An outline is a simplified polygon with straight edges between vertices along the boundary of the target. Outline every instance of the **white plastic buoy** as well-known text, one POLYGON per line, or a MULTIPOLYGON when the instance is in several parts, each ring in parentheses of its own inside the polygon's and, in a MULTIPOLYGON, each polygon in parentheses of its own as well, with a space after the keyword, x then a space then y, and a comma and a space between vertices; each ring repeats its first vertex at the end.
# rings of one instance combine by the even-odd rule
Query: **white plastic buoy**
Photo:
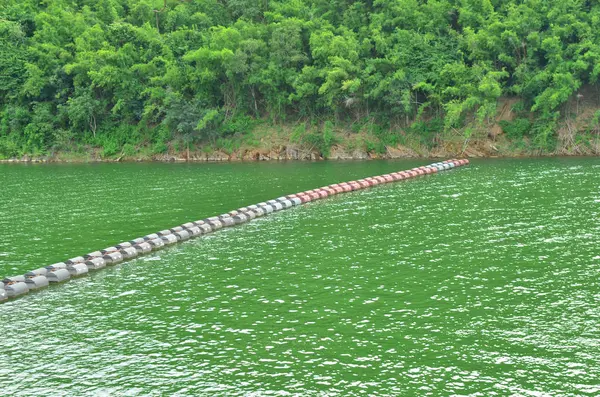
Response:
MULTIPOLYGON (((52 283, 64 282, 70 279, 70 274, 68 270, 64 268, 60 269, 58 269, 50 271, 46 276, 49 282, 52 283)), ((95 258, 98 259, 102 259, 100 258, 95 258)), ((75 264, 78 265, 82 265, 80 264, 75 264)))
POLYGON ((196 226, 193 224, 195 223, 189 222, 185 223, 181 226, 187 229, 189 229, 196 226))
POLYGON ((213 231, 223 228, 223 224, 216 218, 214 219, 210 220, 205 220, 205 223, 209 225, 211 227, 213 231))
POLYGON ((24 276, 27 277, 44 276, 48 273, 48 269, 46 268, 39 268, 26 273, 25 274, 24 276))
POLYGON ((172 233, 175 233, 183 231, 183 227, 181 226, 176 226, 170 229, 172 233))
POLYGON ((120 250, 126 248, 130 248, 134 245, 130 242, 123 242, 115 246, 120 250))
POLYGON ((30 290, 34 290, 43 288, 48 286, 49 282, 46 276, 40 275, 36 275, 38 276, 33 276, 26 278, 25 282, 30 290))
POLYGON ((119 263, 123 261, 123 255, 119 252, 112 252, 114 253, 107 254, 103 256, 103 260, 104 259, 106 264, 109 265, 113 265, 119 263))
POLYGON ((181 230, 183 231, 175 232, 175 235, 178 241, 183 241, 188 239, 191 237, 189 232, 186 230, 181 230))
POLYGON ((284 209, 287 209, 293 206, 293 204, 290 200, 285 197, 279 197, 281 198, 277 198, 276 201, 277 202, 281 203, 284 209))
MULTIPOLYGON (((76 277, 84 275, 88 273, 89 271, 87 265, 83 264, 77 264, 73 265, 68 265, 67 269, 70 275, 76 277)), ((130 247, 129 249, 134 249, 130 247)))
POLYGON ((18 275, 20 276, 7 277, 1 281, 5 282, 3 283, 6 285, 13 282, 25 282, 26 277, 23 275, 18 275))
POLYGON ((229 214, 224 214, 219 216, 219 220, 220 220, 224 227, 229 227, 234 225, 235 223, 229 214))
POLYGON ((173 233, 171 230, 163 230, 161 231, 157 232, 158 236, 162 237, 173 233))
POLYGON ((165 246, 165 242, 166 241, 162 240, 170 237, 176 239, 173 235, 169 235, 161 238, 158 238, 150 240, 148 242, 152 247, 152 249, 158 249, 165 246))
POLYGON ((147 241, 143 238, 141 237, 131 240, 130 242, 132 245, 133 246, 137 244, 141 244, 147 241))
POLYGON ((194 237, 201 235, 202 233, 199 227, 195 226, 194 226, 187 229, 191 236, 194 237))
POLYGON ((178 241, 176 236, 172 234, 171 235, 163 236, 162 238, 162 242, 167 245, 175 244, 178 241))
POLYGON ((244 212, 240 211, 241 214, 245 215, 248 219, 249 220, 255 219, 256 218, 256 214, 252 211, 247 209, 244 212))
POLYGON ((265 203, 261 204, 259 204, 260 208, 261 208, 266 212, 264 213, 269 214, 275 211, 274 207, 265 203))
POLYGON ((6 290, 7 297, 15 297, 26 294, 30 291, 27 285, 24 281, 18 281, 20 282, 15 282, 5 283, 4 288, 5 292, 6 290))
POLYGON ((302 202, 300 198, 296 197, 292 198, 290 200, 293 204, 293 205, 297 206, 302 204, 302 202))
POLYGON ((94 258, 85 262, 85 263, 89 270, 97 270, 106 267, 106 263, 104 259, 102 258, 94 258))
POLYGON ((268 205, 269 205, 274 208, 273 209, 274 211, 278 211, 283 209, 283 205, 275 200, 270 200, 265 204, 268 205))
POLYGON ((112 253, 117 252, 120 250, 116 247, 108 247, 102 250, 101 251, 103 255, 104 255, 112 253))
POLYGON ((133 246, 139 254, 143 254, 148 253, 152 251, 152 247, 149 243, 145 242, 143 242, 133 246))
POLYGON ((158 234, 154 233, 147 235, 143 237, 145 241, 149 241, 152 240, 159 239, 159 238, 158 234))
POLYGON ((138 255, 138 251, 133 247, 125 247, 127 248, 123 248, 119 251, 122 255, 124 259, 129 259, 134 258, 138 255))
POLYGON ((49 273, 49 272, 60 269, 67 269, 68 266, 72 266, 75 264, 68 264, 64 262, 60 262, 44 267, 49 271, 45 274, 48 275, 49 273))
POLYGON ((203 223, 198 224, 198 222, 195 222, 199 225, 197 227, 201 230, 202 234, 207 234, 212 232, 212 228, 207 224, 202 221, 199 221, 203 223))
POLYGON ((101 251, 97 251, 89 253, 83 256, 87 260, 91 259, 96 258, 102 257, 103 255, 101 251))
POLYGON ((74 258, 69 259, 64 263, 68 264, 85 263, 85 259, 83 257, 79 256, 74 258))
POLYGON ((234 216, 233 219, 236 225, 239 224, 241 224, 246 222, 249 220, 247 216, 243 214, 238 214, 234 216))

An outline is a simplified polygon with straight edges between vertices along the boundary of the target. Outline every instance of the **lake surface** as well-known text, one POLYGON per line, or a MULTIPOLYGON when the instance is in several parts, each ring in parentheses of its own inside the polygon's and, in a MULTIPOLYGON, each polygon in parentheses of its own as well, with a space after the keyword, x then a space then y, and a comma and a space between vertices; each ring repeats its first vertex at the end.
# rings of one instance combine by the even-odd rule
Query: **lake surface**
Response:
MULTIPOLYGON (((470 166, 310 203, 172 247, 0 305, 0 389, 2 395, 194 395, 261 396, 265 395, 532 396, 598 396, 600 390, 600 158, 541 159, 472 161, 470 166)), ((272 198, 328 184, 427 164, 432 161, 373 161, 300 163, 20 165, 0 164, 0 276, 14 275, 152 232, 272 198)))

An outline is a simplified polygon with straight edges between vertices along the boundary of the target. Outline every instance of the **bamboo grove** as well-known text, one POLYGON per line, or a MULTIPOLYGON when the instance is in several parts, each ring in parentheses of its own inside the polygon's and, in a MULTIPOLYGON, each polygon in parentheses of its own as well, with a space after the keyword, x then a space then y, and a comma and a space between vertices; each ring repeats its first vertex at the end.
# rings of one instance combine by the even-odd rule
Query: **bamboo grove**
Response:
POLYGON ((315 120, 332 124, 375 122, 383 132, 425 125, 439 131, 487 122, 495 117, 498 99, 507 96, 518 98, 516 109, 521 116, 505 129, 529 137, 540 145, 548 145, 555 139, 557 122, 565 115, 565 104, 584 87, 596 87, 600 70, 600 2, 571 0, 255 0, 3 0, 0 9, 0 157, 43 154, 80 145, 103 147, 107 155, 149 144, 157 152, 165 151, 169 142, 177 136, 192 142, 210 142, 249 131, 255 123, 281 124, 315 120))

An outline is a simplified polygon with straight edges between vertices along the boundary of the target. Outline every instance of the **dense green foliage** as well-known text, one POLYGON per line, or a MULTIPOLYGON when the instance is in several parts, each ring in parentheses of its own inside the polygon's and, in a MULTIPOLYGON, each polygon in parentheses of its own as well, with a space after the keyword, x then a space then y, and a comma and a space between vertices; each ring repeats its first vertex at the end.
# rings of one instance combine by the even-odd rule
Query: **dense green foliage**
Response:
MULTIPOLYGON (((448 129, 472 122, 484 122, 495 114, 497 99, 504 94, 519 97, 526 112, 535 112, 535 122, 525 118, 509 130, 511 134, 529 134, 542 145, 552 138, 562 105, 584 84, 595 85, 600 74, 600 5, 599 1, 545 0, 193 0, 3 0, 0 10, 0 155, 41 154, 56 150, 68 150, 78 143, 102 147, 105 155, 134 152, 140 145, 151 144, 154 152, 163 152, 174 135, 189 143, 201 140, 213 142, 224 136, 246 132, 258 118, 273 123, 319 120, 354 122, 373 120, 382 127, 398 126, 429 131, 431 124, 448 129)), ((320 136, 303 138, 325 147, 333 140, 328 123, 320 136)))

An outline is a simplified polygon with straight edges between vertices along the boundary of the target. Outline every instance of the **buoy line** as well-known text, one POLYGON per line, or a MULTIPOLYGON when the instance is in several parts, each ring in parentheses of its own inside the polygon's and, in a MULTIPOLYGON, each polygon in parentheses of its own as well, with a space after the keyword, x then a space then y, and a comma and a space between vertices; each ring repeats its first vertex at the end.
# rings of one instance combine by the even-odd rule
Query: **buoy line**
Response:
POLYGON ((30 291, 46 287, 50 284, 68 281, 72 277, 83 276, 89 272, 113 265, 185 240, 211 233, 221 228, 235 226, 269 214, 333 195, 359 190, 382 184, 403 180, 447 170, 469 164, 469 159, 452 159, 403 171, 334 184, 282 197, 235 210, 228 213, 193 222, 189 222, 173 228, 163 230, 110 247, 27 272, 23 275, 4 278, 0 283, 0 302, 27 294, 30 291))

